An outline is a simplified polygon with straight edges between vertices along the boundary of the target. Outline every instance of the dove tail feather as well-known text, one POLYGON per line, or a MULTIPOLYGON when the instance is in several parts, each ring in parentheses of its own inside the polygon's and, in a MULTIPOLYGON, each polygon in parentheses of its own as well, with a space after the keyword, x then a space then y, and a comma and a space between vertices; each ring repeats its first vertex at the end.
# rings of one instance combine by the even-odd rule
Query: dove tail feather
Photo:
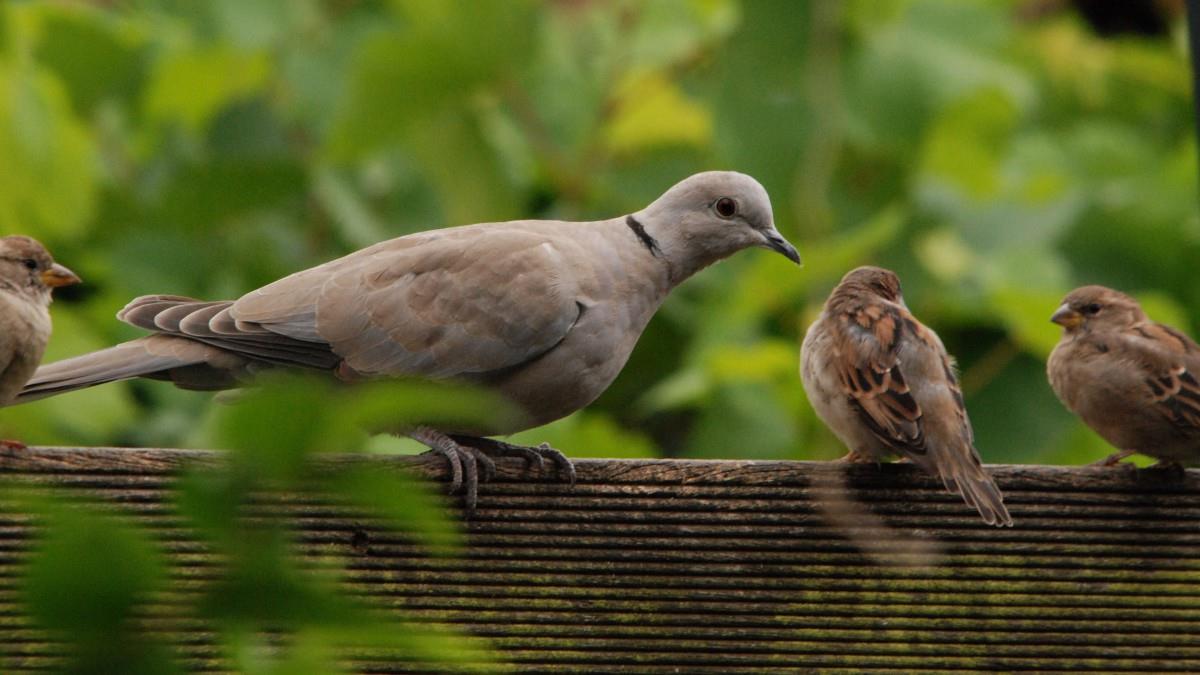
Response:
POLYGON ((200 389, 221 389, 236 386, 236 379, 227 371, 212 367, 214 358, 229 362, 229 356, 212 347, 172 336, 157 335, 137 339, 102 350, 40 366, 13 403, 24 403, 53 395, 106 383, 141 377, 172 380, 182 387, 200 389))

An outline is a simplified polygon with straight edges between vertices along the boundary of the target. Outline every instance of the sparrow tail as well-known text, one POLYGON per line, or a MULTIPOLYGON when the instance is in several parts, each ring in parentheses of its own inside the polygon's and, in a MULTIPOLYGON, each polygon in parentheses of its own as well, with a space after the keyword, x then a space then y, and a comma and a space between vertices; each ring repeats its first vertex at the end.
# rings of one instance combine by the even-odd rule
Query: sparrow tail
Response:
POLYGON ((950 492, 960 495, 967 504, 976 509, 987 524, 998 526, 1012 526, 1013 521, 1003 502, 1003 496, 992 478, 977 464, 972 464, 955 473, 958 475, 942 473, 941 478, 946 489, 950 492))

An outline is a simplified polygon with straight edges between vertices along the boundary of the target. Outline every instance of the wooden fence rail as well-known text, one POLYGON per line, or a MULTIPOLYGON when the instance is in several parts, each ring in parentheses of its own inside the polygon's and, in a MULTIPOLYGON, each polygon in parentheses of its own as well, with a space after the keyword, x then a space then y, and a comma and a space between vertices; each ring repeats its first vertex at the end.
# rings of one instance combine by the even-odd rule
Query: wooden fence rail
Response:
MULTIPOLYGON (((466 523, 468 551, 457 559, 431 559, 402 537, 370 529, 343 513, 299 497, 280 507, 306 554, 348 559, 345 589, 374 598, 410 618, 457 625, 491 643, 515 672, 529 673, 949 672, 1028 670, 1086 672, 1200 672, 1200 472, 1021 466, 991 466, 1016 523, 1014 528, 988 528, 970 508, 908 465, 854 466, 805 462, 579 460, 577 486, 519 479, 522 463, 503 460, 496 481, 481 487, 478 513, 466 523)), ((0 455, 0 480, 54 485, 97 498, 152 528, 175 568, 173 589, 155 601, 167 609, 204 577, 205 551, 172 508, 173 477, 188 462, 215 460, 211 453, 171 450, 32 448, 0 455)), ((53 669, 57 649, 22 617, 17 580, 33 534, 27 520, 0 514, 0 668, 6 673, 53 669)), ((221 655, 203 628, 181 619, 161 623, 182 662, 196 670, 222 670, 221 655)), ((357 460, 385 466, 403 464, 434 478, 443 471, 435 458, 375 457, 357 460)), ((362 672, 409 672, 422 669, 418 663, 354 660, 362 672)))

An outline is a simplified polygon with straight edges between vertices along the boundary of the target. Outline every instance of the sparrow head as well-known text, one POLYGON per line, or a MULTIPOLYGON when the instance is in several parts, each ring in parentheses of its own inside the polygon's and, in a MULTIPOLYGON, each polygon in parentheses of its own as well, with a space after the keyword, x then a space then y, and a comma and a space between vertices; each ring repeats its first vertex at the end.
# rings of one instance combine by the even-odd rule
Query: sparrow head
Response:
POLYGON ((646 208, 627 217, 626 222, 650 252, 678 265, 689 274, 711 263, 749 247, 760 247, 776 251, 796 263, 800 263, 799 253, 775 228, 770 200, 766 190, 753 178, 742 173, 723 171, 697 173, 676 184, 646 208))
POLYGON ((69 269, 55 262, 41 243, 29 237, 21 235, 12 235, 0 238, 0 289, 22 294, 48 304, 50 300, 50 293, 53 288, 80 283, 80 278, 69 269))
POLYGON ((851 297, 874 297, 898 304, 904 304, 899 277, 892 270, 871 266, 861 266, 846 273, 834 292, 835 296, 841 295, 851 297))
POLYGON ((1051 321, 1064 327, 1064 333, 1111 329, 1123 329, 1148 319, 1136 301, 1128 295, 1106 287, 1095 285, 1089 285, 1071 291, 1051 317, 1051 321))

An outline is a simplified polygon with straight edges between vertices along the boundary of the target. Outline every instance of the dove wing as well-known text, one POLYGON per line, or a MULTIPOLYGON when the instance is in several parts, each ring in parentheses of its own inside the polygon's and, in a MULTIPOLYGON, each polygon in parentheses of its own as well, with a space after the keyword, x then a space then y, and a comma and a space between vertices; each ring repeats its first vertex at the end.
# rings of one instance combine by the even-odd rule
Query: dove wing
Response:
MULTIPOLYGON (((568 241, 518 225, 491 224, 487 227, 475 226, 392 240, 330 263, 291 276, 248 294, 209 322, 218 326, 231 325, 244 335, 259 340, 275 340, 283 346, 313 344, 325 347, 356 373, 366 376, 401 375, 440 378, 480 374, 516 366, 547 351, 563 340, 583 311, 577 295, 581 263, 568 261, 568 241)), ((221 345, 236 351, 237 345, 221 345)))

